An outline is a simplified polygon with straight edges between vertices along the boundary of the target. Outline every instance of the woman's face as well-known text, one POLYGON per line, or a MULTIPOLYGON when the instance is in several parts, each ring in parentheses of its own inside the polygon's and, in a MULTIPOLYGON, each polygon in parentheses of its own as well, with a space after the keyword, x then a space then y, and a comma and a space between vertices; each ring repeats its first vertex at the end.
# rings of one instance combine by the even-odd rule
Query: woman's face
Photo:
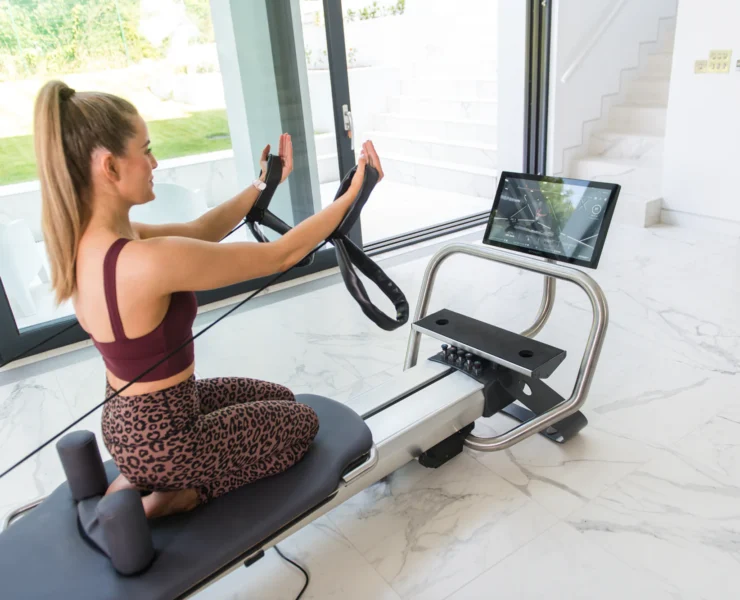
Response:
POLYGON ((153 171, 158 164, 151 151, 148 130, 143 119, 138 115, 134 117, 135 135, 127 141, 126 155, 117 159, 120 170, 118 185, 119 193, 129 204, 144 204, 154 199, 153 182, 153 171))

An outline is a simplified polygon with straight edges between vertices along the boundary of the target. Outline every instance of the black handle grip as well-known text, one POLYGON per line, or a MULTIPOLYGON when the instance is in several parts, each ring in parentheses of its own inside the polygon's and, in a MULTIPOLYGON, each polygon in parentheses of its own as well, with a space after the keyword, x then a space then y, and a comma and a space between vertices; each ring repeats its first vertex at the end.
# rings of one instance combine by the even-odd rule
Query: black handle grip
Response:
POLYGON ((267 171, 265 183, 266 187, 260 194, 257 200, 247 215, 247 221, 261 223, 268 207, 280 182, 282 175, 282 160, 277 156, 270 154, 267 160, 267 171))
MULTIPOLYGON (((282 176, 282 160, 277 156, 270 154, 267 161, 267 174, 265 180, 266 187, 262 192, 245 219, 247 225, 257 242, 266 243, 270 241, 261 229, 260 225, 268 228, 283 236, 292 228, 271 212, 268 208, 282 176)), ((313 264, 314 255, 310 254, 299 262, 296 266, 303 267, 313 264)))

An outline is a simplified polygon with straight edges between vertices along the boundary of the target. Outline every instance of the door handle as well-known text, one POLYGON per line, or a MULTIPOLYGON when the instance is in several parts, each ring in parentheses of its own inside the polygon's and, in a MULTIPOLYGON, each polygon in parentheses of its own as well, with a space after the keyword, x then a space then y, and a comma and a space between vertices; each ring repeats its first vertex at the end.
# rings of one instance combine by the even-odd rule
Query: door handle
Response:
POLYGON ((347 104, 342 105, 343 112, 344 130, 347 131, 350 138, 351 144, 351 148, 354 152, 354 129, 353 118, 352 113, 347 104))

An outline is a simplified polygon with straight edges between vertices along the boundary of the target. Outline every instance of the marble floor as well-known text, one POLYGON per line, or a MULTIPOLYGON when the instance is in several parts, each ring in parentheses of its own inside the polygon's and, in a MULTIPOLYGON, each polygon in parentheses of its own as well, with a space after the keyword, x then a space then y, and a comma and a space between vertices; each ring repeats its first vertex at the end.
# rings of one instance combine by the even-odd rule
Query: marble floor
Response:
MULTIPOLYGON (((436 471, 412 462, 284 541, 280 549, 309 568, 312 580, 304 599, 471 600, 489 598, 678 599, 727 600, 740 588, 740 384, 740 239, 664 226, 647 229, 613 226, 598 271, 592 273, 609 298, 610 325, 596 376, 584 410, 590 425, 563 447, 537 435, 500 454, 466 451, 436 471)), ((351 404, 360 394, 388 380, 401 371, 409 326, 388 334, 366 320, 335 274, 256 299, 196 342, 197 366, 200 376, 243 375, 279 381, 297 391, 324 394, 351 404)), ((91 347, 0 373, 0 471, 101 400, 104 369, 91 347)), ((470 258, 452 257, 442 268, 430 309, 445 306, 517 331, 527 327, 540 302, 540 282, 535 276, 470 258)), ((291 600, 303 586, 303 576, 272 551, 251 568, 238 570, 201 593, 198 598, 291 600)), ((590 322, 588 299, 576 288, 562 284, 551 319, 539 338, 568 351, 568 357, 548 383, 569 396, 590 322)), ((57 485, 63 477, 52 445, 0 482, 0 513, 57 485)), ((434 244, 380 261, 414 305, 424 270, 434 244)), ((504 431, 513 425, 501 416, 477 423, 479 432, 504 431)), ((200 315, 196 325, 201 328, 225 308, 200 315)), ((79 425, 99 432, 98 412, 79 425)), ((427 341, 421 355, 431 354, 437 344, 427 341)), ((467 233, 468 240, 480 240, 481 230, 467 233)))

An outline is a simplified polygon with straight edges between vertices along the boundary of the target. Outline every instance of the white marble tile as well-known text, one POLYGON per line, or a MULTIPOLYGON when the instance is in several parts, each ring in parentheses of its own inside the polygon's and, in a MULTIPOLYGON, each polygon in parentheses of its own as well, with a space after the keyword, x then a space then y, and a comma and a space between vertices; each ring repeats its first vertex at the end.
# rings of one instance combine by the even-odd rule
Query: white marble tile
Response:
POLYGON ((683 363, 650 358, 639 348, 632 348, 631 361, 613 361, 599 372, 599 385, 592 389, 586 414, 590 411, 605 418, 601 425, 605 429, 639 439, 652 444, 671 444, 688 434, 713 416, 734 397, 734 376, 711 374, 683 363), (639 365, 648 365, 646 374, 640 375, 638 371, 639 365))
POLYGON ((723 474, 734 485, 740 487, 740 398, 736 398, 732 404, 726 407, 713 418, 677 443, 675 447, 680 453, 702 463, 709 465, 723 474))
POLYGON ((632 568, 612 556, 564 523, 559 523, 449 597, 448 600, 488 600, 493 597, 522 600, 539 600, 546 598, 557 600, 622 600, 629 597, 638 600, 696 600, 701 597, 696 594, 682 594, 678 588, 665 583, 651 575, 632 568))
POLYGON ((329 517, 402 598, 418 600, 442 599, 468 581, 484 571, 552 525, 557 519, 464 453, 437 469, 425 473, 418 463, 409 463, 397 477, 379 483, 349 500, 330 513, 329 517))
MULTIPOLYGON (((14 384, 6 385, 0 388, 0 472, 4 471, 26 456, 84 413, 69 402, 57 380, 56 373, 52 372, 36 376, 14 384)), ((37 497, 47 494, 64 480, 63 471, 56 452, 56 441, 54 441, 0 480, 0 515, 4 515, 12 509, 37 497)), ((99 431, 100 416, 97 412, 72 429, 87 429, 96 433, 103 457, 107 457, 99 431)))
MULTIPOLYGON (((475 459, 560 518, 564 518, 597 496, 609 486, 618 481, 655 457, 659 451, 648 445, 600 428, 603 419, 591 418, 589 424, 576 436, 564 444, 558 444, 540 435, 533 436, 505 451, 486 453, 466 449, 475 459)), ((489 436, 492 432, 502 433, 519 423, 503 415, 476 422, 475 434, 489 436)))
POLYGON ((689 597, 700 596, 709 600, 722 600, 734 596, 733 590, 740 586, 740 510, 740 487, 721 472, 678 453, 666 451, 664 455, 625 478, 582 509, 572 514, 567 520, 589 539, 632 566, 657 575, 664 581, 672 584, 689 597))
MULTIPOLYGON (((280 550, 289 558, 306 568, 310 575, 310 584, 301 598, 319 600, 400 600, 395 592, 336 529, 326 517, 322 517, 279 544, 280 550)), ((269 550, 265 557, 247 569, 238 569, 194 597, 200 600, 244 600, 258 598, 262 600, 285 600, 297 597, 305 582, 303 574, 280 557, 275 550, 269 550)))

